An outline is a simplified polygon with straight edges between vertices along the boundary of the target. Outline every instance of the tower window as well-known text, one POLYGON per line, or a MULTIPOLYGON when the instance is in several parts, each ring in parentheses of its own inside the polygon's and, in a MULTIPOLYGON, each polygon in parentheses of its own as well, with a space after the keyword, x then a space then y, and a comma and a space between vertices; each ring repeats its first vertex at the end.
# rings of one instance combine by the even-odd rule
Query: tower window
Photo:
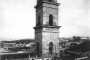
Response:
POLYGON ((39 52, 39 43, 37 41, 37 52, 39 52))
POLYGON ((53 15, 49 15, 49 25, 52 26, 53 26, 53 15))
POLYGON ((49 44, 49 54, 53 54, 53 43, 51 41, 49 44))
POLYGON ((37 56, 39 56, 40 48, 39 42, 36 43, 37 48, 36 46, 36 52, 37 56))
POLYGON ((40 16, 38 16, 38 26, 40 26, 41 25, 40 16))
POLYGON ((53 2, 53 0, 49 0, 49 2, 53 2))

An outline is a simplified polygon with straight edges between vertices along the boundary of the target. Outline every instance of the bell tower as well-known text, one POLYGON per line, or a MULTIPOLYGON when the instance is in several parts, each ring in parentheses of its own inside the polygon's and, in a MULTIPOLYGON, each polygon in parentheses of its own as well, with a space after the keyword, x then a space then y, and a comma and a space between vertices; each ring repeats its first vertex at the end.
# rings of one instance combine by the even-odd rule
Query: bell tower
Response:
POLYGON ((35 31, 35 36, 36 50, 36 54, 39 56, 51 56, 49 55, 53 56, 58 53, 59 53, 59 42, 58 37, 59 39, 59 30, 60 26, 58 26, 58 6, 61 4, 57 3, 57 0, 37 0, 37 5, 35 6, 36 10, 36 26, 34 27, 35 31))

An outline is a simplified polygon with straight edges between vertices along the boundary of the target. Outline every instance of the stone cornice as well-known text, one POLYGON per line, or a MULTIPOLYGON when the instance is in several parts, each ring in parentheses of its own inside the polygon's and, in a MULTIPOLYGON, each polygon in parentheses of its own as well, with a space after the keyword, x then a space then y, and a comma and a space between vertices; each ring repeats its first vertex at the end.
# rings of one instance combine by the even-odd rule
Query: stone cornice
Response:
POLYGON ((35 6, 36 9, 43 3, 54 5, 59 6, 60 4, 61 3, 57 3, 51 2, 44 1, 39 3, 35 6))
POLYGON ((34 29, 45 28, 58 28, 58 29, 62 26, 36 26, 38 27, 34 27, 34 29))

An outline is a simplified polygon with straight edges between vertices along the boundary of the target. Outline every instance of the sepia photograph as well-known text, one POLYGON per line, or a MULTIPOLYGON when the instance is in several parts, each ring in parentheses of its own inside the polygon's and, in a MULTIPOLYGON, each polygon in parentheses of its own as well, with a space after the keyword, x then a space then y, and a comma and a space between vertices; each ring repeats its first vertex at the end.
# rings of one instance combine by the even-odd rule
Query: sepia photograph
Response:
POLYGON ((90 60, 90 0, 0 0, 0 60, 90 60))

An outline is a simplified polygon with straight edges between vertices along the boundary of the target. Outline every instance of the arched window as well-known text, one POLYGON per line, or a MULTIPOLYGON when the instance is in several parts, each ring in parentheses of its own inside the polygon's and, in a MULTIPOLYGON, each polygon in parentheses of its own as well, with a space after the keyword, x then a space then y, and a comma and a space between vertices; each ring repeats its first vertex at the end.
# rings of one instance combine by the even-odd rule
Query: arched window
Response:
POLYGON ((53 43, 51 41, 49 44, 49 54, 53 54, 53 43))
POLYGON ((37 0, 37 3, 39 3, 43 0, 37 0))
POLYGON ((38 17, 38 26, 42 25, 41 24, 40 18, 41 19, 39 15, 38 17))
POLYGON ((39 43, 37 41, 37 54, 39 51, 39 43))
POLYGON ((49 2, 53 2, 53 0, 49 0, 49 2))
POLYGON ((52 26, 53 26, 53 15, 49 15, 49 25, 52 26))

